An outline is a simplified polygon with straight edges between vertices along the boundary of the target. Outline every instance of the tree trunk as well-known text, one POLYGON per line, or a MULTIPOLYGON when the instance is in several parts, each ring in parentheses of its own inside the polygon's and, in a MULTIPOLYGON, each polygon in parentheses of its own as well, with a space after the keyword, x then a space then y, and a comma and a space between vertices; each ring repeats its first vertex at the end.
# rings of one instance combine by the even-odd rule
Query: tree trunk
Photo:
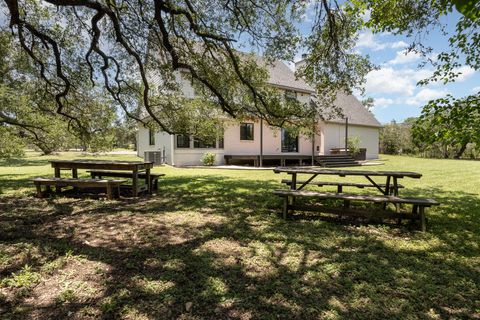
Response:
POLYGON ((456 159, 460 159, 460 158, 463 154, 466 149, 468 142, 463 142, 460 148, 457 152, 454 157, 456 159))
POLYGON ((55 150, 49 146, 48 147, 45 143, 39 142, 33 142, 33 143, 42 153, 42 155, 48 155, 52 154, 55 150))

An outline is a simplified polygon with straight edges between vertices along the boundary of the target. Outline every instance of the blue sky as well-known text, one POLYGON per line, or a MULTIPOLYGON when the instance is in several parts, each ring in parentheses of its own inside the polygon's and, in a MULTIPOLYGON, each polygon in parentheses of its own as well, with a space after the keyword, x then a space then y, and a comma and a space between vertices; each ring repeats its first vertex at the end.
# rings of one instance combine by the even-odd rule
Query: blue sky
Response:
MULTIPOLYGON (((378 120, 382 123, 387 123, 393 120, 400 122, 406 118, 419 115, 422 107, 430 100, 450 94, 456 97, 460 97, 480 91, 480 73, 466 66, 462 67, 459 71, 462 72, 455 83, 446 84, 438 83, 418 87, 416 83, 432 74, 434 68, 428 64, 422 68, 418 68, 422 58, 419 54, 411 53, 405 55, 405 49, 412 40, 402 36, 395 36, 391 34, 373 34, 366 30, 359 35, 356 50, 364 55, 369 55, 372 62, 380 68, 371 72, 367 76, 364 97, 372 97, 376 100, 373 112, 378 120)), ((433 32, 424 37, 423 44, 433 47, 433 56, 447 49, 448 42, 446 37, 437 32, 433 32)), ((455 12, 444 18, 448 31, 453 31, 459 15, 455 12)), ((312 18, 307 12, 302 23, 299 27, 303 33, 308 33, 311 27, 312 18)), ((361 95, 355 94, 361 99, 361 95)))

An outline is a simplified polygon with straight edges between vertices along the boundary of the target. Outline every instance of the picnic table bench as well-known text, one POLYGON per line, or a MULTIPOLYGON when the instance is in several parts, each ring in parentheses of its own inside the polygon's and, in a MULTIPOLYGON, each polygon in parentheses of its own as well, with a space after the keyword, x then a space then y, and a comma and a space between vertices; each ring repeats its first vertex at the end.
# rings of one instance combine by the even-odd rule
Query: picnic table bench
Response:
MULTIPOLYGON (((120 171, 100 170, 87 170, 91 175, 92 179, 98 178, 102 180, 102 177, 116 177, 133 178, 133 172, 120 171)), ((166 174, 160 173, 150 173, 150 190, 158 190, 158 179, 166 174)), ((138 179, 147 179, 147 174, 144 172, 138 172, 138 179)))
MULTIPOLYGON (((302 184, 314 185, 319 187, 328 186, 337 186, 337 193, 343 193, 343 187, 354 187, 362 189, 365 188, 376 188, 374 187, 386 188, 386 184, 377 184, 377 186, 370 183, 361 183, 334 181, 335 182, 327 181, 312 181, 305 183, 305 181, 297 181, 297 184, 304 185, 302 184)), ((292 181, 288 179, 284 179, 280 182, 289 186, 292 184, 292 181)), ((398 189, 405 187, 401 184, 397 184, 398 189)), ((393 193, 393 188, 391 188, 389 193, 393 193)))
POLYGON ((307 190, 290 190, 280 189, 272 191, 274 194, 284 198, 283 210, 282 212, 284 219, 287 219, 290 210, 317 211, 342 215, 349 215, 369 217, 419 220, 420 224, 420 230, 426 231, 426 223, 425 208, 440 204, 436 200, 424 198, 402 197, 387 195, 366 195, 354 194, 319 192, 307 190), (412 208, 411 214, 396 212, 391 212, 383 210, 369 211, 350 209, 350 201, 358 201, 378 203, 411 204, 412 208), (309 206, 296 205, 291 199, 297 197, 301 197, 323 199, 335 199, 344 201, 344 207, 340 209, 336 208, 323 207, 317 208, 309 206))
POLYGON ((44 192, 42 190, 42 186, 46 186, 46 191, 51 191, 50 186, 55 186, 57 193, 60 193, 62 187, 86 188, 91 187, 98 187, 105 188, 106 192, 107 198, 111 200, 115 197, 119 198, 120 194, 120 185, 126 181, 124 180, 91 179, 67 178, 42 178, 40 177, 32 179, 32 180, 36 187, 37 193, 37 197, 41 198, 44 196, 44 192))

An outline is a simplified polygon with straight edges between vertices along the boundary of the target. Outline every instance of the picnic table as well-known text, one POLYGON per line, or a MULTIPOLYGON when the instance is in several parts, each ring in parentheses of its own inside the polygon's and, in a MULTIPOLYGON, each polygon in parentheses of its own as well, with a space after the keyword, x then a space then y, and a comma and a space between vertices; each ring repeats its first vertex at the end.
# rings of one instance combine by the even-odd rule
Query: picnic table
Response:
POLYGON ((398 183, 398 179, 406 177, 418 179, 422 177, 421 173, 398 171, 384 171, 350 170, 329 169, 310 167, 276 167, 274 173, 286 173, 292 176, 290 180, 282 180, 282 183, 289 185, 290 189, 273 190, 273 194, 284 198, 282 214, 285 220, 294 210, 307 211, 315 211, 340 215, 348 215, 365 217, 397 219, 399 224, 403 218, 414 221, 418 220, 422 231, 426 230, 425 208, 438 205, 438 202, 433 199, 408 197, 398 197, 399 189, 404 187, 398 183), (343 200, 343 208, 324 206, 300 205, 295 202, 296 198, 314 198, 322 201, 327 200, 343 200), (363 176, 367 179, 369 183, 360 183, 345 181, 313 181, 317 177, 327 175, 345 177, 363 176), (343 187, 374 188, 380 191, 381 195, 375 195, 348 193, 343 193, 343 187), (383 210, 367 210, 349 207, 352 201, 357 202, 367 202, 383 204, 383 210), (302 190, 306 185, 327 186, 338 186, 337 193, 327 192, 319 192, 308 190, 302 190), (411 214, 399 212, 398 205, 412 204, 411 214), (390 212, 385 209, 388 203, 395 205, 395 212, 390 212), (372 178, 379 177, 385 178, 385 183, 379 183, 372 178), (302 181, 298 180, 298 174, 307 175, 308 178, 302 181))
POLYGON ((134 197, 137 197, 139 192, 139 172, 145 172, 145 177, 148 193, 152 194, 152 187, 150 181, 150 171, 153 166, 153 162, 133 161, 122 161, 100 160, 85 160, 51 160, 51 165, 54 169, 56 178, 61 178, 61 170, 67 169, 71 169, 72 174, 72 178, 78 179, 78 169, 92 169, 107 170, 130 171, 132 174, 132 193, 134 197))
POLYGON ((343 177, 352 176, 362 176, 366 178, 372 186, 379 190, 384 195, 391 195, 398 196, 400 187, 401 187, 398 183, 398 179, 406 177, 418 179, 422 177, 422 174, 414 172, 392 171, 379 171, 357 170, 350 170, 328 169, 316 168, 278 167, 274 169, 274 173, 286 173, 291 175, 290 190, 302 190, 307 185, 313 182, 316 177, 320 175, 330 175, 343 177), (297 178, 298 173, 299 174, 311 175, 307 180, 299 182, 297 178), (372 179, 372 177, 385 177, 386 181, 385 184, 380 184, 372 179))

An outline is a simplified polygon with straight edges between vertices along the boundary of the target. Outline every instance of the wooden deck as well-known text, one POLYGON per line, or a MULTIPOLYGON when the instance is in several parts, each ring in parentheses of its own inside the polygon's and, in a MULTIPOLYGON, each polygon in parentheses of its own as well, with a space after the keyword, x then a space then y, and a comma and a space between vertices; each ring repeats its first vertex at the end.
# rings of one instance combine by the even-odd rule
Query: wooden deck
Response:
MULTIPOLYGON (((311 165, 312 159, 312 155, 305 155, 290 154, 286 155, 263 155, 263 163, 271 163, 274 165, 286 166, 287 164, 304 165, 311 165)), ((225 155, 224 157, 226 165, 235 164, 249 164, 259 168, 260 164, 260 155, 225 155)))

